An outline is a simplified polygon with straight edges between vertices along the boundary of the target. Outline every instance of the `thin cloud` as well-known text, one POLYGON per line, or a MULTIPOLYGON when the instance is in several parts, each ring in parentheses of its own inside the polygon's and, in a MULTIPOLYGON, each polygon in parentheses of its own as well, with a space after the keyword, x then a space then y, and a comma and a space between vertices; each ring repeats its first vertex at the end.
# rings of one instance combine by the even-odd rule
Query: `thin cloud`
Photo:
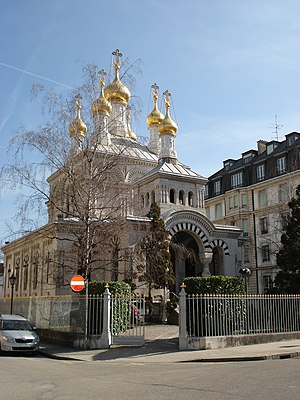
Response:
POLYGON ((27 71, 17 67, 4 63, 0 62, 0 65, 26 74, 29 75, 42 79, 55 84, 58 85, 62 86, 69 89, 74 90, 74 88, 65 84, 52 79, 46 77, 38 74, 27 71))

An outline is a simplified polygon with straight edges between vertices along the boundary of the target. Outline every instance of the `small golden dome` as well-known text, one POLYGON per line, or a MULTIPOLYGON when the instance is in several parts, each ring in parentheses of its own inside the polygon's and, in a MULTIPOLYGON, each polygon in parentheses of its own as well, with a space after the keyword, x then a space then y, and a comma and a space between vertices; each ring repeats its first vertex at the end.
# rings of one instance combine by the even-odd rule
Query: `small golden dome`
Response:
POLYGON ((167 91, 166 90, 163 94, 165 95, 165 100, 166 114, 164 118, 158 127, 158 130, 160 135, 169 134, 175 136, 177 132, 178 128, 177 124, 173 121, 169 114, 170 102, 170 96, 171 94, 167 91))
POLYGON ((111 112, 112 108, 110 102, 105 98, 103 89, 105 85, 104 80, 104 78, 106 74, 104 70, 102 69, 103 70, 99 71, 99 75, 101 76, 100 80, 100 84, 101 92, 99 98, 95 101, 93 102, 92 106, 92 110, 93 116, 94 116, 100 113, 103 113, 108 116, 111 112))
POLYGON ((84 122, 81 118, 80 113, 81 108, 80 101, 80 95, 77 95, 76 98, 77 114, 76 118, 72 121, 69 127, 69 132, 71 136, 78 135, 84 136, 86 134, 87 128, 86 124, 84 122))
POLYGON ((154 107, 150 114, 146 117, 146 121, 149 127, 153 126, 154 125, 159 125, 164 118, 163 114, 159 111, 157 107, 158 91, 159 88, 155 82, 151 87, 153 90, 152 94, 153 94, 154 107))
POLYGON ((137 141, 137 137, 134 131, 132 131, 130 124, 131 115, 130 114, 130 109, 129 107, 126 115, 127 123, 127 127, 129 138, 134 141, 137 141))
POLYGON ((119 52, 118 48, 116 51, 112 53, 115 57, 114 64, 115 74, 115 78, 113 82, 107 86, 104 92, 105 97, 108 101, 113 102, 122 102, 126 104, 128 104, 129 100, 130 100, 131 94, 128 88, 120 81, 119 76, 120 63, 119 58, 123 55, 119 52))

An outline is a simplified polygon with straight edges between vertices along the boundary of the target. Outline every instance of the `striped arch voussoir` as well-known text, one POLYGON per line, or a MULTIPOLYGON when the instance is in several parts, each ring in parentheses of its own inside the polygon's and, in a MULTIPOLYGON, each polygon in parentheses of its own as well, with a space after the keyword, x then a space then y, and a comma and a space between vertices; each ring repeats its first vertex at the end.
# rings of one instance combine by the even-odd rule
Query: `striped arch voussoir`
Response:
POLYGON ((228 250, 228 246, 223 240, 219 239, 215 239, 217 240, 213 240, 210 245, 211 249, 213 249, 215 247, 220 247, 224 250, 224 254, 226 255, 230 255, 229 248, 228 250))
POLYGON ((184 230, 185 231, 191 231, 198 236, 201 240, 206 250, 211 250, 211 247, 207 238, 205 234, 199 227, 192 223, 178 223, 175 225, 169 230, 171 237, 175 235, 177 233, 184 230))

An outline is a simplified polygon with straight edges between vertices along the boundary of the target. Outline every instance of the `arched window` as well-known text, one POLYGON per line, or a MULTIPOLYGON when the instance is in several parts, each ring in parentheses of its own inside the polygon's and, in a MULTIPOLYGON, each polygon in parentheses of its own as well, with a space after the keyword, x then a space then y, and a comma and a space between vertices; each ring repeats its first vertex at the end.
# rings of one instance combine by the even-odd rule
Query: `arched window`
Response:
POLYGON ((184 205, 184 192, 185 191, 181 190, 179 192, 179 203, 183 205, 184 205))
POLYGON ((153 190, 151 193, 151 204, 155 202, 155 193, 153 190))
POLYGON ((149 207, 150 200, 150 196, 149 192, 147 192, 146 197, 146 207, 149 207))
POLYGON ((170 203, 175 203, 175 190, 174 189, 170 189, 170 203))
POLYGON ((145 206, 145 204, 144 195, 141 195, 141 208, 144 208, 145 206))
POLYGON ((193 197, 193 192, 190 191, 188 194, 188 205, 190 206, 194 206, 193 201, 194 200, 193 197))

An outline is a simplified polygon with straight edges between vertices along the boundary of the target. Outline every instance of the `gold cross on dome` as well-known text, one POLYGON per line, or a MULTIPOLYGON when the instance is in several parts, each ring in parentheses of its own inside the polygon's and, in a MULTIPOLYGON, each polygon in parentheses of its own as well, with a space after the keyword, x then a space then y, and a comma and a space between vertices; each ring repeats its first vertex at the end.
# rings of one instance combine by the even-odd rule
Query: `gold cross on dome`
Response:
POLYGON ((77 109, 79 110, 81 109, 81 105, 80 100, 81 102, 82 96, 79 94, 78 94, 75 96, 77 109))
POLYGON ((163 95, 165 96, 165 103, 167 110, 170 106, 170 98, 171 94, 167 89, 164 93, 163 91, 163 95))
POLYGON ((98 70, 98 74, 100 77, 100 86, 102 87, 104 86, 105 76, 108 74, 104 71, 103 67, 99 72, 98 70))
POLYGON ((116 49, 116 50, 112 52, 112 56, 113 55, 115 59, 114 62, 119 65, 120 63, 120 58, 122 57, 122 53, 118 50, 120 49, 116 49))
POLYGON ((155 82, 151 87, 153 90, 153 97, 155 101, 158 99, 158 91, 159 87, 155 82))

